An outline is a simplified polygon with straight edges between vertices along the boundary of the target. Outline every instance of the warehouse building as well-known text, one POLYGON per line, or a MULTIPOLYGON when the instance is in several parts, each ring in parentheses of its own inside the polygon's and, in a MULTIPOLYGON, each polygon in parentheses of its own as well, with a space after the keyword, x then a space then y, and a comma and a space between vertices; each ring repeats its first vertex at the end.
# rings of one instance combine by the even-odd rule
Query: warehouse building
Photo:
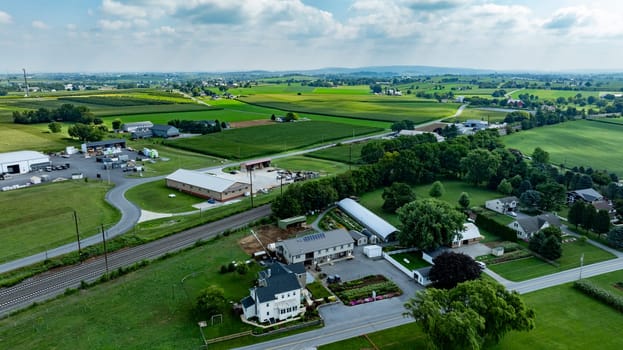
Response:
POLYGON ((355 201, 349 198, 345 198, 338 202, 338 207, 344 212, 379 238, 384 242, 388 242, 396 240, 396 235, 398 229, 355 201))
POLYGON ((209 199, 214 199, 220 201, 225 201, 242 196, 250 191, 250 185, 247 183, 239 182, 200 172, 182 169, 178 170, 166 177, 166 186, 199 197, 209 199))
POLYGON ((122 131, 128 133, 140 132, 147 131, 151 131, 152 127, 154 126, 152 122, 150 121, 141 121, 143 122, 138 122, 124 123, 122 126, 122 131))
POLYGON ((42 169, 51 164, 49 157, 39 152, 31 151, 15 151, 17 152, 0 153, 0 173, 19 174, 27 173, 31 171, 42 169))

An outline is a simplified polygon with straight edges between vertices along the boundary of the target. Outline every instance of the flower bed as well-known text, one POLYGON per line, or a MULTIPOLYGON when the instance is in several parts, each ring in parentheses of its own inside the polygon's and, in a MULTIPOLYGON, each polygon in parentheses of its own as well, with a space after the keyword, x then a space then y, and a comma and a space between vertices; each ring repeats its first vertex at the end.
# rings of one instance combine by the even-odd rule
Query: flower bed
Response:
POLYGON ((329 287, 340 299, 344 304, 353 306, 378 300, 382 300, 403 294, 398 286, 381 275, 370 275, 359 280, 351 281, 345 283, 333 285, 329 287), (375 297, 373 298, 372 296, 374 291, 375 297))

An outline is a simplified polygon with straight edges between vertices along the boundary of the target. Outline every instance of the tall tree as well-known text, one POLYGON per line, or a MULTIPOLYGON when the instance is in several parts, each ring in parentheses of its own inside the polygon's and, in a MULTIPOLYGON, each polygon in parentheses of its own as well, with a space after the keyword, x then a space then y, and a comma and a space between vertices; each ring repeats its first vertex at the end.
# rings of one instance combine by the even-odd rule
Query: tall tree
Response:
POLYGON ((443 245, 449 245, 455 237, 460 238, 460 233, 463 229, 463 224, 466 216, 446 202, 431 198, 429 199, 419 200, 406 204, 397 211, 402 228, 399 234, 399 239, 402 244, 409 247, 417 247, 424 250, 434 248, 443 245))
POLYGON ((608 234, 608 242, 614 247, 619 249, 623 248, 623 227, 621 226, 617 226, 610 230, 608 234))
POLYGON ((533 152, 532 155, 532 161, 536 164, 540 164, 545 165, 549 163, 549 153, 545 151, 539 147, 536 147, 533 152))
POLYGON ((528 190, 521 194, 520 199, 520 204, 529 211, 534 212, 539 206, 541 202, 541 193, 537 191, 533 190, 528 190))
POLYGON ((405 314, 420 322, 432 348, 441 349, 480 349, 485 342, 498 343, 507 332, 514 331, 528 331, 534 328, 535 311, 527 307, 517 292, 511 292, 499 284, 482 280, 474 280, 459 284, 456 288, 449 290, 443 290, 432 288, 419 292, 405 304, 406 310, 405 314))
POLYGON ((607 210, 599 210, 594 217, 592 227, 595 232, 600 234, 608 232, 610 227, 610 216, 607 210))
POLYGON ((545 211, 552 211, 557 210, 565 203, 566 197, 566 191, 564 186, 552 181, 548 181, 537 185, 536 189, 542 193, 540 204, 540 208, 545 211))
POLYGON ((395 213, 397 209, 406 204, 415 200, 416 196, 410 186, 404 183, 398 182, 394 182, 391 186, 386 188, 383 192, 382 197, 384 201, 382 208, 385 212, 395 213))
POLYGON ((50 122, 48 125, 49 130, 53 133, 57 133, 61 132, 62 128, 62 124, 58 122, 50 122))
POLYGON ((497 191, 505 195, 509 195, 512 193, 513 189, 512 185, 511 184, 508 180, 504 179, 502 179, 497 187, 497 191))
POLYGON ((199 314, 203 316, 209 317, 217 314, 222 313, 223 309, 226 304, 226 300, 223 288, 212 285, 207 288, 201 291, 197 298, 196 305, 196 309, 199 314))
POLYGON ((469 182, 475 185, 478 185, 489 180, 496 172, 500 163, 499 156, 485 149, 476 149, 469 152, 466 157, 461 160, 461 166, 465 174, 465 179, 469 182))
POLYGON ((429 273, 429 279, 432 281, 435 288, 448 289, 454 288, 459 283, 479 278, 482 272, 482 270, 477 262, 469 256, 461 253, 449 252, 444 252, 433 259, 433 265, 429 273))
POLYGON ((462 192, 458 200, 458 203, 460 207, 464 210, 468 208, 470 204, 470 198, 468 193, 466 192, 462 192))
POLYGON ((584 202, 580 200, 576 200, 572 205, 569 211, 568 216, 568 220, 570 224, 574 224, 575 225, 577 230, 578 225, 581 225, 583 221, 584 207, 584 202))

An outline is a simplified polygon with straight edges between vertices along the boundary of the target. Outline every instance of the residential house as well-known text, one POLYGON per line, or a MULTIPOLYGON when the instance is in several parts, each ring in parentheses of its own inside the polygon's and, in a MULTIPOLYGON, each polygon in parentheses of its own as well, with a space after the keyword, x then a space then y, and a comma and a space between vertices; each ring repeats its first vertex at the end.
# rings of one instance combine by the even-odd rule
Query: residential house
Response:
POLYGON ((511 98, 507 100, 507 105, 519 108, 523 108, 525 105, 525 104, 522 100, 518 99, 513 99, 511 98))
POLYGON ((554 214, 547 213, 542 215, 520 218, 516 220, 507 226, 518 232, 517 233, 517 237, 526 241, 532 238, 533 234, 547 227, 552 226, 560 227, 561 225, 560 219, 554 214))
POLYGON ((588 188, 584 189, 580 189, 567 192, 567 202, 570 204, 574 203, 577 200, 581 200, 587 203, 590 203, 602 201, 605 198, 601 194, 592 188, 588 188))
POLYGON ((607 211, 610 217, 611 222, 616 221, 616 210, 613 205, 612 201, 604 200, 600 200, 602 201, 596 201, 591 203, 594 208, 599 211, 599 210, 603 210, 607 211))
POLYGON ((298 316, 306 310, 301 304, 301 292, 305 285, 304 283, 306 272, 302 263, 286 265, 278 262, 269 263, 268 269, 258 272, 258 278, 257 285, 250 289, 250 295, 241 300, 243 314, 246 320, 256 318, 261 323, 273 323, 282 321, 298 316))
POLYGON ((368 237, 362 233, 354 230, 350 230, 349 233, 355 243, 356 246, 363 246, 367 244, 368 242, 368 237))
POLYGON ((337 259, 352 258, 354 246, 353 240, 350 234, 344 229, 338 229, 330 231, 321 232, 281 241, 275 242, 275 249, 289 264, 303 262, 307 265, 316 265, 328 263, 337 259))
POLYGON ((463 121, 463 126, 467 128, 469 128, 475 131, 480 130, 484 130, 488 128, 490 124, 486 121, 480 120, 468 120, 464 122, 463 121))
POLYGON ((485 207, 490 210, 494 211, 498 213, 505 214, 508 212, 514 212, 519 202, 518 198, 514 196, 501 198, 485 201, 485 207))

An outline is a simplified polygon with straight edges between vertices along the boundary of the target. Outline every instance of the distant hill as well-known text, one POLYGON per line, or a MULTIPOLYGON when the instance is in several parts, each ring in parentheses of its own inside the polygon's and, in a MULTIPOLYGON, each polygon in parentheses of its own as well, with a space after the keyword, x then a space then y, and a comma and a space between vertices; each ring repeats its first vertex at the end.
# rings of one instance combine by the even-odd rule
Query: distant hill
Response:
POLYGON ((333 67, 324 68, 320 69, 279 72, 287 74, 292 73, 297 73, 311 75, 326 75, 337 74, 360 75, 370 76, 371 75, 381 75, 385 76, 390 75, 443 75, 447 74, 466 75, 491 74, 497 72, 493 70, 447 67, 423 66, 403 66, 370 66, 353 68, 333 67))

